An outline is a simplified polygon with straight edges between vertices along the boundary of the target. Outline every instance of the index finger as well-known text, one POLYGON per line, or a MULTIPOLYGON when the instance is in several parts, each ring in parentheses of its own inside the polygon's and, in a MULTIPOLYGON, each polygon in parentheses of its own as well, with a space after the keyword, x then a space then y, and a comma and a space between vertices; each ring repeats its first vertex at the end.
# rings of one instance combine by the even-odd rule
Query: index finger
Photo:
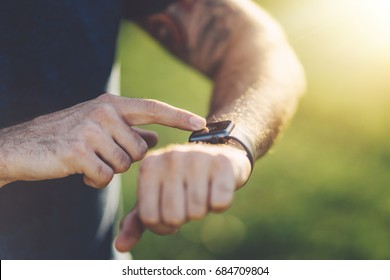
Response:
POLYGON ((122 97, 117 104, 124 119, 130 125, 157 124, 188 130, 199 130, 205 127, 206 121, 204 118, 188 111, 170 105, 166 103, 151 99, 129 98, 122 97))

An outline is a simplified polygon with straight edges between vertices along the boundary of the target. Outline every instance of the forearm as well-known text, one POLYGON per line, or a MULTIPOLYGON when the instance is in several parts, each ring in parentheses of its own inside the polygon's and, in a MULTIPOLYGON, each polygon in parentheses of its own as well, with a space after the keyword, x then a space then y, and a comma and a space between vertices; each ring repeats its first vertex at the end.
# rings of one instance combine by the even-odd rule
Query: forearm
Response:
POLYGON ((12 148, 17 145, 16 141, 22 141, 25 139, 22 137, 18 137, 12 141, 16 143, 10 145, 10 138, 12 138, 14 133, 21 125, 16 125, 16 126, 5 128, 0 129, 0 188, 4 186, 9 183, 15 181, 11 177, 10 170, 14 169, 14 165, 10 157, 10 153, 12 153, 14 149, 12 148))
POLYGON ((241 131, 251 138, 257 149, 258 157, 266 152, 280 131, 294 112, 299 94, 304 90, 304 75, 301 67, 277 23, 263 11, 250 1, 224 0, 199 0, 197 1, 178 1, 170 6, 162 13, 153 16, 142 22, 143 26, 161 42, 173 53, 209 77, 214 82, 214 86, 208 119, 210 121, 225 119, 233 120, 241 131))
MULTIPOLYGON (((1 145, 0 147, 0 188, 9 183, 7 166, 6 161, 6 154, 1 145)), ((0 129, 0 136, 2 132, 0 129)))

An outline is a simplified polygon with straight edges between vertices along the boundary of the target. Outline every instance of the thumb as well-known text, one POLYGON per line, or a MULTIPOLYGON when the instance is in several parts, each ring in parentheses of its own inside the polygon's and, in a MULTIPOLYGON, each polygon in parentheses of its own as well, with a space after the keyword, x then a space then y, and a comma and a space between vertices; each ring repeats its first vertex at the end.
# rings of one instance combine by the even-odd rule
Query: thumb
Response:
POLYGON ((123 218, 120 228, 120 232, 115 241, 115 246, 118 251, 123 252, 127 252, 131 250, 138 242, 141 238, 144 231, 145 231, 145 227, 140 220, 138 214, 137 207, 134 207, 132 211, 123 218))

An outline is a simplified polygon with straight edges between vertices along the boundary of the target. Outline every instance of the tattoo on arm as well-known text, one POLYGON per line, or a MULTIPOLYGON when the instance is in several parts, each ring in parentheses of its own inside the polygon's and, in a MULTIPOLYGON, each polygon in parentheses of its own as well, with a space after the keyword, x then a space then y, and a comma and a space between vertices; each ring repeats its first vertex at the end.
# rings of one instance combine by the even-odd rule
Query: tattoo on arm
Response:
POLYGON ((170 51, 208 76, 213 77, 220 66, 224 52, 226 51, 228 44, 232 37, 231 29, 236 28, 234 25, 234 14, 238 12, 234 10, 223 1, 203 0, 181 0, 169 6, 166 10, 161 13, 153 15, 140 22, 142 26, 170 51))
POLYGON ((149 18, 141 23, 147 31, 157 39, 160 43, 177 56, 183 59, 187 56, 188 51, 186 48, 186 43, 187 39, 185 33, 180 25, 176 21, 175 19, 165 12, 148 17, 149 18))

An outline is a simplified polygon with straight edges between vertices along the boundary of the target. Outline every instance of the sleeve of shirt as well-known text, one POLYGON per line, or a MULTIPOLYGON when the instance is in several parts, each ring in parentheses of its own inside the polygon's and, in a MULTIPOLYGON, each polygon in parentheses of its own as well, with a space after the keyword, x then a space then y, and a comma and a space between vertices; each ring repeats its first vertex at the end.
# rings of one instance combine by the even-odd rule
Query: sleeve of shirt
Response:
POLYGON ((160 11, 170 4, 171 3, 175 2, 175 0, 123 0, 122 10, 122 14, 124 18, 128 19, 132 19, 149 15, 160 11))

